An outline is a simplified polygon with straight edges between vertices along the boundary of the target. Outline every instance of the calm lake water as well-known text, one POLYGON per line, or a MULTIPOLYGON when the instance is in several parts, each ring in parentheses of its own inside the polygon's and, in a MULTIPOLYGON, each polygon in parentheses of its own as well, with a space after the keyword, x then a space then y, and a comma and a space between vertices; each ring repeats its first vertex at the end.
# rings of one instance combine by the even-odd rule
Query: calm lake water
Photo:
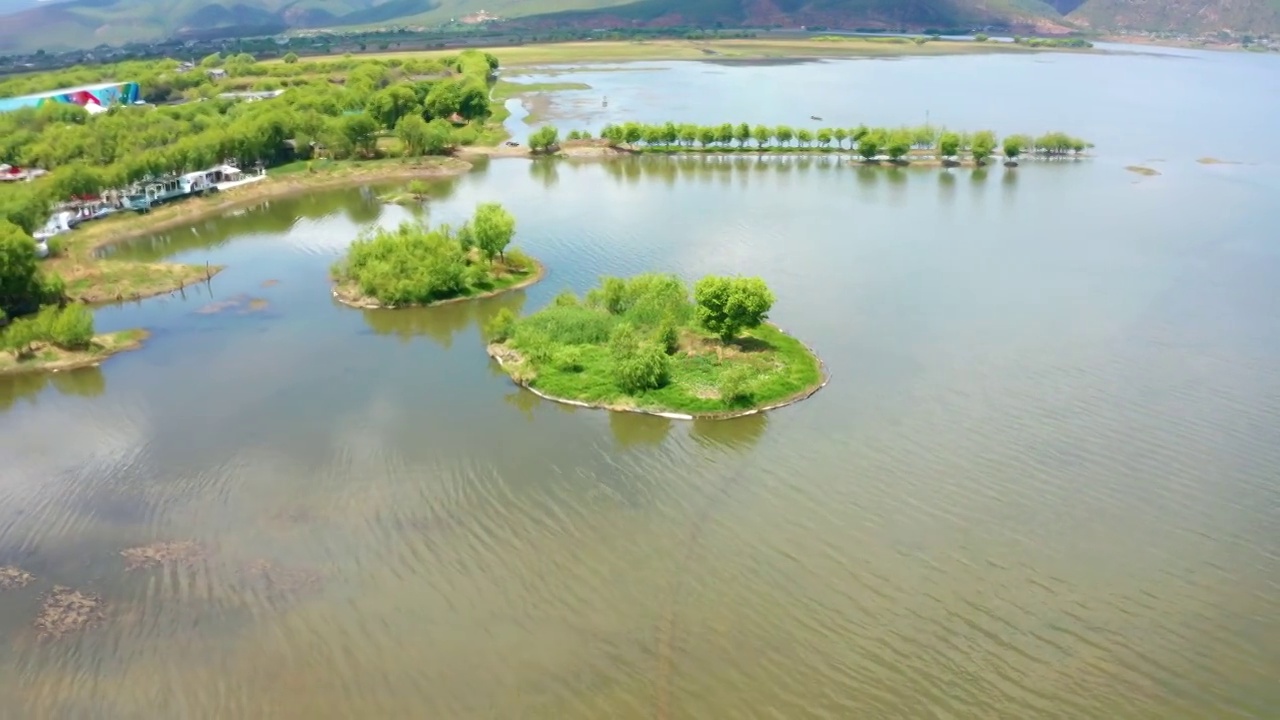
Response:
POLYGON ((830 124, 935 122, 1007 132, 1061 128, 1097 142, 1097 159, 978 171, 861 169, 834 158, 648 158, 608 162, 499 160, 438 186, 420 209, 383 206, 369 187, 290 198, 133 244, 127 255, 227 264, 209 288, 99 311, 99 328, 149 327, 148 347, 81 372, 0 381, 0 565, 16 563, 38 576, 30 587, 0 592, 0 718, 787 718, 1110 719, 1275 718, 1280 706, 1280 258, 1275 202, 1280 192, 1280 57, 1182 52, 1156 54, 995 56, 768 65, 650 64, 573 75, 594 88, 557 99, 551 114, 564 129, 626 119, 785 123, 820 114, 830 124), (772 318, 819 350, 835 379, 811 401, 760 418, 694 423, 569 409, 519 391, 486 360, 477 324, 502 307, 535 310, 564 288, 583 291, 600 275, 652 271, 761 274, 780 298, 772 318), (362 227, 414 217, 456 223, 489 199, 504 202, 519 218, 518 243, 551 268, 541 285, 502 298, 423 311, 361 312, 331 301, 325 272, 362 227), (99 593, 107 603, 101 627, 54 641, 38 641, 32 626, 41 594, 57 583, 99 593), (120 550, 156 541, 199 541, 205 554, 189 565, 126 572, 120 550), (1144 163, 1162 174, 1147 178, 1123 170, 1144 163), (1207 155, 1242 164, 1198 164, 1207 155))

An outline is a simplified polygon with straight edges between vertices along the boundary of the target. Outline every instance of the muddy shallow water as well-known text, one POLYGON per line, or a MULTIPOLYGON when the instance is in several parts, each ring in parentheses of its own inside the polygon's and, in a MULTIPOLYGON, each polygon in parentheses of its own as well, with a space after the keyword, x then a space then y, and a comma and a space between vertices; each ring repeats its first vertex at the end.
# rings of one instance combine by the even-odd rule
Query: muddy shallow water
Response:
POLYGON ((831 120, 915 123, 919 96, 936 91, 962 127, 1065 129, 1099 142, 1096 160, 1026 165, 1016 170, 862 169, 831 158, 631 158, 606 161, 493 160, 409 207, 382 205, 377 187, 312 193, 139 241, 120 253, 228 265, 206 288, 98 311, 100 330, 147 326, 148 346, 86 371, 0 380, 0 566, 31 576, 0 590, 0 718, 271 717, 610 718, 1264 718, 1278 706, 1280 595, 1280 259, 1273 209, 1280 159, 1275 134, 1250 127, 1278 114, 1274 58, 1178 52, 1169 56, 934 58, 738 68, 692 63, 608 76, 609 113, 662 106, 672 119, 779 122, 787 103, 831 120), (516 389, 489 361, 477 327, 500 308, 535 309, 566 288, 582 292, 602 273, 758 273, 779 296, 773 320, 815 347, 834 375, 830 386, 799 406, 737 421, 684 421, 565 408, 516 389), (517 242, 550 269, 539 286, 480 302, 393 312, 344 308, 329 296, 328 268, 363 225, 420 217, 455 224, 486 200, 501 200, 520 220, 517 242), (54 612, 68 632, 40 639, 42 612, 54 612), (1199 164, 1198 157, 1246 158, 1253 164, 1199 164), (1143 178, 1124 169, 1140 163, 1161 173, 1143 178))

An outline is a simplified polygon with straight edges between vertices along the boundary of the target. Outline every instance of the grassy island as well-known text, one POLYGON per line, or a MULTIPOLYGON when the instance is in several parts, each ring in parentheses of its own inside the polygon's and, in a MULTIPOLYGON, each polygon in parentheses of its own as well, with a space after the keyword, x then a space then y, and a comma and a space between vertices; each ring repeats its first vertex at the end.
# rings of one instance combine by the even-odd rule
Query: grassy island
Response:
POLYGON ((447 302, 484 297, 529 286, 542 277, 543 269, 540 263, 516 249, 508 249, 515 232, 515 219, 497 202, 478 205, 474 217, 456 230, 446 225, 434 229, 411 221, 393 229, 372 229, 352 244, 345 259, 333 266, 334 296, 344 304, 365 308, 388 308, 437 305, 447 302))
POLYGON ((821 362, 806 345, 765 321, 775 296, 759 278, 707 277, 695 283, 691 300, 688 286, 675 276, 650 274, 627 279, 609 277, 582 298, 566 292, 547 307, 522 319, 504 309, 485 328, 490 340, 488 352, 516 382, 549 399, 611 410, 660 413, 678 417, 731 417, 777 407, 809 397, 826 383, 821 362))

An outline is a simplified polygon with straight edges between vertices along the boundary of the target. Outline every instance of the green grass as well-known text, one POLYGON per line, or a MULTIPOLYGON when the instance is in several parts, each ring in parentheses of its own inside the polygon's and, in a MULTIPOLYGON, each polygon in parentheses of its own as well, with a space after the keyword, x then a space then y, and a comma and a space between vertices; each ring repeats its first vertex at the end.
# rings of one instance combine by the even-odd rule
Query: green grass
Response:
POLYGON ((819 361, 805 345, 771 324, 762 324, 726 344, 688 320, 678 330, 678 346, 667 357, 667 381, 658 388, 628 394, 617 384, 614 358, 609 339, 614 328, 625 323, 637 329, 641 337, 652 334, 656 323, 645 324, 643 313, 629 312, 616 315, 588 302, 569 306, 558 303, 516 321, 508 339, 491 347, 491 353, 503 359, 503 367, 514 379, 554 398, 572 400, 615 410, 633 409, 705 416, 729 415, 801 397, 819 387, 824 377, 819 361), (743 376, 744 392, 731 398, 722 396, 721 389, 727 387, 725 377, 731 373, 743 376))
POLYGON ((578 82, 518 83, 500 79, 491 90, 491 101, 502 103, 509 99, 532 93, 541 93, 574 90, 586 90, 591 89, 590 85, 578 82))

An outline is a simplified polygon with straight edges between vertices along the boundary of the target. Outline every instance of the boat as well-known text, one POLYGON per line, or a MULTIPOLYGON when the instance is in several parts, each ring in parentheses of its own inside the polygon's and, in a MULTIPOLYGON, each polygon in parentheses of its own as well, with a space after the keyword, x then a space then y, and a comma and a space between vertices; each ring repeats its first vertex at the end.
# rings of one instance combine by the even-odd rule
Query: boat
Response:
POLYGON ((43 242, 52 237, 72 230, 72 223, 75 214, 70 211, 61 211, 53 215, 42 228, 33 233, 33 237, 39 242, 43 242))

